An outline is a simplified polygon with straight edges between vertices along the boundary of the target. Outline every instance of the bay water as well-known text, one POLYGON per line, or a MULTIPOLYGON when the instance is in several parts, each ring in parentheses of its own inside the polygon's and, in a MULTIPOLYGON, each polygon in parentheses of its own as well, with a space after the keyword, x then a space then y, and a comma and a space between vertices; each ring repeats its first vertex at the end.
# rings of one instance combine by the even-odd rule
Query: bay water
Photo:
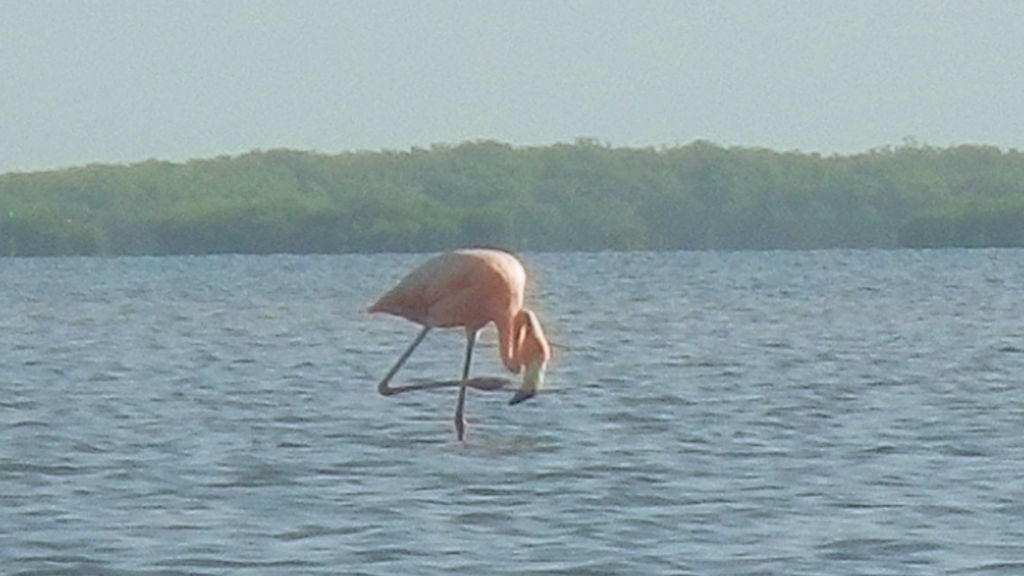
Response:
MULTIPOLYGON (((426 256, 396 255, 0 259, 0 574, 134 575, 337 574, 1024 574, 1024 250, 940 250, 934 251, 709 252, 525 254, 532 281, 528 298, 556 347, 545 390, 530 402, 508 407, 513 390, 469 393, 467 441, 456 442, 452 423, 455 389, 381 397, 374 386, 418 330, 404 319, 367 315, 364 308, 426 256)), ((432 332, 396 380, 453 380, 460 373, 464 340, 458 329, 432 332)), ((474 358, 474 375, 503 375, 493 331, 487 331, 474 358)))

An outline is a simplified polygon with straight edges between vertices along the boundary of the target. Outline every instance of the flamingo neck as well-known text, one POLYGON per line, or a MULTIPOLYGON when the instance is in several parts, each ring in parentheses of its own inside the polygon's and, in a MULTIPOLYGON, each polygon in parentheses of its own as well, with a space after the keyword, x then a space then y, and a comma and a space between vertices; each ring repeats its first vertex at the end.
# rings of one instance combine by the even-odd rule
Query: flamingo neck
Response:
POLYGON ((522 367, 521 361, 519 357, 519 333, 521 329, 521 322, 517 314, 500 323, 496 323, 498 331, 500 352, 502 361, 508 370, 514 373, 519 373, 522 367))

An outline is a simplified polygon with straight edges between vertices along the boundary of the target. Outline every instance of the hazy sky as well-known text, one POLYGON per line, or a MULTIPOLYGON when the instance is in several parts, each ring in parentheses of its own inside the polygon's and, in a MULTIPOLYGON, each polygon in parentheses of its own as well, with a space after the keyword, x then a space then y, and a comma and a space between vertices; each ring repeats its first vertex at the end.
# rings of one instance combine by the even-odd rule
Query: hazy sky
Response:
POLYGON ((0 172, 38 170, 97 162, 128 163, 154 158, 176 161, 281 147, 332 153, 350 150, 397 149, 490 138, 519 145, 544 145, 588 136, 615 146, 677 145, 703 138, 721 144, 846 153, 901 143, 906 136, 937 146, 974 142, 1024 150, 1024 0, 809 0, 433 1, 79 0, 0 0, 0 172))

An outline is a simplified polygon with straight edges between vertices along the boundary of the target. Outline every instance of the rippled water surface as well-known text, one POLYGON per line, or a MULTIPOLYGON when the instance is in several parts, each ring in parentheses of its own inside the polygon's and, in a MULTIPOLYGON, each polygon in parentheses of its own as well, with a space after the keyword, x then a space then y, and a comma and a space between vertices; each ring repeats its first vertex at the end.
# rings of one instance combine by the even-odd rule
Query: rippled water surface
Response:
MULTIPOLYGON (((415 325, 361 311, 423 256, 249 257, 0 260, 0 574, 943 574, 1020 574, 1024 569, 1024 250, 910 252, 526 254, 534 280, 532 299, 557 347, 544 394, 515 408, 506 404, 513 391, 469 392, 467 443, 453 439, 454 389, 380 397, 374 385, 416 333, 415 325)), ((463 342, 460 331, 437 331, 419 349, 399 378, 452 379, 459 374, 463 342)), ((473 368, 476 375, 500 375, 493 334, 485 334, 473 368)))

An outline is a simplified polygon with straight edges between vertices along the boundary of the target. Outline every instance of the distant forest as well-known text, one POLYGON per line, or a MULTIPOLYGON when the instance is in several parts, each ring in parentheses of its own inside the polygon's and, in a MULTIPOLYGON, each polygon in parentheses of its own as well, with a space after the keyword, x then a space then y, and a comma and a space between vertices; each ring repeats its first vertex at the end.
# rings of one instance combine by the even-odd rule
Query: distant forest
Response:
POLYGON ((985 146, 929 147, 910 142, 854 155, 831 156, 753 148, 726 148, 704 141, 667 148, 616 148, 583 138, 571 144, 522 148, 488 140, 399 151, 355 152, 332 155, 290 150, 273 150, 176 163, 152 160, 130 165, 92 165, 54 171, 0 174, 0 255, 142 255, 242 253, 428 252, 469 245, 491 245, 531 251, 664 250, 709 250, 1024 246, 1024 153, 985 146))

